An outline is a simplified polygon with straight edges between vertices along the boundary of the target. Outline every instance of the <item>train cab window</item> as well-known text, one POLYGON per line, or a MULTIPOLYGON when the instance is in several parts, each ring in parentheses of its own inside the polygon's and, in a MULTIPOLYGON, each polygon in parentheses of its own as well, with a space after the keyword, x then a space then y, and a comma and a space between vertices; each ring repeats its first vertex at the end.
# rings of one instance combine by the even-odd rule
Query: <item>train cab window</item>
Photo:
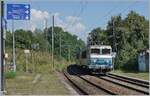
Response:
POLYGON ((86 58, 86 51, 83 51, 82 54, 81 58, 86 58))
POLYGON ((110 54, 110 49, 102 49, 102 54, 110 54))
POLYGON ((91 54, 100 54, 100 49, 91 49, 91 54))

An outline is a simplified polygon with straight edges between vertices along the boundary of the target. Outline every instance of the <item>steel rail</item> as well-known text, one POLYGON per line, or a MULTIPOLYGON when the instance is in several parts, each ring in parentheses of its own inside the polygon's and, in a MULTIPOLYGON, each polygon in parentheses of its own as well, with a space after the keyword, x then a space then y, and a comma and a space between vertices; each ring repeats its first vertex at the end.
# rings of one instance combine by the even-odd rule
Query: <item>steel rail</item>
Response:
POLYGON ((111 74, 109 74, 105 75, 111 78, 116 79, 121 81, 130 83, 136 85, 141 86, 147 88, 149 88, 149 85, 146 84, 141 82, 136 81, 136 79, 132 80, 127 78, 123 78, 119 76, 115 75, 115 76, 111 74))

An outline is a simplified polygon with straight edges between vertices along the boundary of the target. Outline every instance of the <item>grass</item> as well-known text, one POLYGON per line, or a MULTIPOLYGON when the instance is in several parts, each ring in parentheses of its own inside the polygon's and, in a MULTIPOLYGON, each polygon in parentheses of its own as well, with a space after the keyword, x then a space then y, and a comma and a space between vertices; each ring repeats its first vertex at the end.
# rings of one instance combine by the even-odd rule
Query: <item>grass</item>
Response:
POLYGON ((67 90, 64 85, 60 82, 56 74, 55 73, 51 73, 43 74, 41 72, 41 78, 35 83, 33 83, 33 79, 34 80, 36 75, 27 73, 23 74, 25 73, 19 73, 18 75, 17 73, 17 78, 13 79, 6 79, 6 86, 7 94, 12 95, 65 95, 69 94, 68 88, 67 90))
POLYGON ((11 78, 15 78, 16 76, 16 72, 10 71, 5 73, 5 78, 10 79, 11 78))
MULTIPOLYGON (((54 59, 54 67, 52 64, 51 56, 49 53, 36 51, 31 51, 31 52, 28 56, 28 62, 27 64, 28 68, 28 72, 25 72, 26 66, 25 59, 25 55, 23 51, 24 50, 21 50, 17 49, 16 63, 17 69, 16 77, 14 78, 6 79, 6 87, 7 95, 69 95, 69 91, 65 87, 60 81, 60 80, 56 74, 55 73, 56 69, 58 71, 62 71, 68 64, 68 62, 62 58, 61 60, 54 59), (37 74, 40 74, 41 77, 40 78, 36 83, 33 83, 37 74)), ((9 55, 9 57, 6 62, 12 62, 11 61, 12 57, 11 56, 13 55, 9 55)), ((7 50, 5 51, 9 54, 11 54, 11 50, 7 50)), ((8 66, 7 63, 6 64, 6 66, 8 66)), ((10 70, 6 70, 6 72, 8 71, 10 70)))
POLYGON ((149 80, 149 73, 147 72, 130 72, 118 70, 115 70, 111 72, 114 73, 119 74, 131 77, 133 77, 145 80, 149 80))
MULTIPOLYGON (((21 72, 25 72, 26 68, 26 63, 28 68, 27 69, 31 72, 38 72, 49 71, 47 70, 52 71, 56 70, 60 71, 64 69, 68 64, 68 62, 64 59, 62 58, 58 60, 59 59, 54 58, 54 67, 52 64, 52 59, 50 54, 46 52, 34 51, 30 51, 30 54, 28 54, 27 63, 26 62, 25 53, 24 55, 24 50, 18 49, 16 51, 16 62, 17 70, 21 72), (45 69, 46 67, 46 70, 43 70, 43 68, 45 69)), ((5 50, 7 51, 5 52, 9 54, 9 58, 7 59, 6 63, 11 62, 12 64, 12 53, 11 51, 13 50, 7 49, 9 50, 5 50)), ((7 67, 7 64, 6 65, 7 67)))

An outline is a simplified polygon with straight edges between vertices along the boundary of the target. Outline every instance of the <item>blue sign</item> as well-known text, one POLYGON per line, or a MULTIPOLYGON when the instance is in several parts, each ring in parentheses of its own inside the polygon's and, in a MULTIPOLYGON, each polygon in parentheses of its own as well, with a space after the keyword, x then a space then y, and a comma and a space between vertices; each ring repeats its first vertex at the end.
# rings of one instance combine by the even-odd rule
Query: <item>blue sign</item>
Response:
POLYGON ((30 20, 30 5, 28 4, 7 4, 7 19, 16 20, 30 20))

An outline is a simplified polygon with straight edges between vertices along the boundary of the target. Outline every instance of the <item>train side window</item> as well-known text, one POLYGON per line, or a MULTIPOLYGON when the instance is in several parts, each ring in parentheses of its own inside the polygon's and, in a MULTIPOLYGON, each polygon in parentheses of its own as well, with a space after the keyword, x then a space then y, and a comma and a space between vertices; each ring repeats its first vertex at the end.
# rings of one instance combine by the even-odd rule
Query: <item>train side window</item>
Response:
POLYGON ((82 54, 81 58, 86 58, 86 51, 83 51, 82 54))

